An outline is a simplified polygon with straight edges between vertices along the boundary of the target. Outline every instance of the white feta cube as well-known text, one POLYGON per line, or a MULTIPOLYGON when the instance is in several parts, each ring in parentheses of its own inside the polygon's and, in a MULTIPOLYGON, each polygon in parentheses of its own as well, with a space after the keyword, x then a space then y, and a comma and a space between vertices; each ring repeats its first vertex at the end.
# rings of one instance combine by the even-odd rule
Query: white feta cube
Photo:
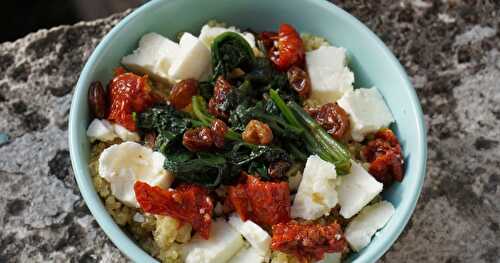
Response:
POLYGON ((219 218, 212 222, 210 233, 210 239, 206 240, 201 238, 197 233, 190 242, 184 245, 182 253, 184 261, 187 263, 221 263, 226 262, 233 256, 243 247, 245 243, 241 235, 235 230, 222 218, 219 218))
POLYGON ((346 51, 345 49, 331 46, 323 46, 318 49, 312 51, 306 52, 306 66, 311 82, 311 94, 310 99, 321 104, 338 101, 346 92, 353 90, 354 75, 347 66, 346 51))
POLYGON ((341 177, 341 179, 337 189, 339 203, 341 208, 339 213, 345 218, 350 218, 357 213, 382 191, 383 187, 383 184, 379 182, 374 178, 359 164, 351 160, 352 164, 350 174, 341 177))
POLYGON ((237 33, 243 37, 253 49, 255 46, 255 38, 252 34, 247 32, 241 33, 237 28, 233 27, 226 28, 222 27, 212 27, 208 25, 204 25, 201 30, 199 37, 200 40, 210 49, 213 41, 217 36, 223 33, 228 32, 233 32, 237 33))
POLYGON ((370 243, 370 241, 375 232, 385 226, 394 213, 395 209, 391 203, 386 201, 382 201, 375 204, 365 207, 348 225, 345 232, 345 237, 352 249, 359 251, 370 243))
POLYGON ((267 262, 267 258, 264 256, 262 256, 256 248, 249 246, 245 246, 234 256, 229 260, 229 263, 260 263, 267 262))
POLYGON ((270 251, 271 237, 266 231, 252 221, 247 219, 244 223, 237 214, 232 214, 229 219, 229 224, 236 230, 241 233, 246 240, 256 249, 259 254, 264 257, 268 255, 270 251))
POLYGON ((104 150, 99 157, 99 165, 98 170, 100 176, 110 183, 112 194, 125 205, 138 208, 139 206, 135 197, 134 186, 135 182, 140 181, 144 182, 152 186, 158 186, 165 189, 168 188, 173 180, 173 175, 164 169, 163 165, 165 158, 161 153, 152 151, 151 149, 134 142, 124 142, 124 143, 112 145, 104 150))
POLYGON ((92 143, 96 140, 103 141, 111 141, 117 137, 117 136, 114 131, 112 124, 106 120, 104 120, 94 119, 90 124, 86 132, 87 136, 92 143))
POLYGON ((363 88, 348 92, 337 102, 350 116, 352 138, 357 141, 362 141, 365 135, 369 133, 375 132, 382 128, 388 127, 394 120, 392 115, 383 98, 376 88, 367 89, 363 88))
POLYGON ((124 141, 132 141, 136 142, 140 141, 140 137, 138 133, 136 132, 129 131, 128 129, 121 125, 117 123, 113 123, 113 128, 115 132, 120 139, 124 141))
POLYGON ((171 40, 156 33, 147 33, 139 40, 139 47, 131 54, 122 58, 122 64, 131 70, 150 75, 152 77, 165 82, 169 82, 168 70, 181 51, 179 45, 171 40))
POLYGON ((328 215, 331 209, 337 204, 336 179, 336 175, 335 165, 329 162, 322 160, 318 155, 312 155, 307 160, 301 181, 291 209, 291 215, 293 219, 298 217, 309 220, 314 220, 324 215, 328 215))
POLYGON ((180 49, 180 53, 168 70, 168 74, 172 79, 181 80, 191 78, 199 80, 203 75, 207 71, 210 69, 211 58, 210 51, 200 40, 191 34, 186 32, 182 36, 179 43, 180 49))

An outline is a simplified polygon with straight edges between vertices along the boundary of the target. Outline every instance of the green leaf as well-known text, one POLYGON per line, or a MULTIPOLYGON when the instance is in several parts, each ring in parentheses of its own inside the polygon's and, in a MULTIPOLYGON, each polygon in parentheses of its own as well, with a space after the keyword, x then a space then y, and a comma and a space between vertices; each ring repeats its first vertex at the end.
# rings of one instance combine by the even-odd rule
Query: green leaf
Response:
POLYGON ((247 71, 254 65, 255 57, 252 49, 245 39, 237 33, 233 32, 225 32, 215 38, 211 46, 213 70, 213 81, 220 75, 227 77, 232 70, 236 68, 240 68, 245 71, 247 71))

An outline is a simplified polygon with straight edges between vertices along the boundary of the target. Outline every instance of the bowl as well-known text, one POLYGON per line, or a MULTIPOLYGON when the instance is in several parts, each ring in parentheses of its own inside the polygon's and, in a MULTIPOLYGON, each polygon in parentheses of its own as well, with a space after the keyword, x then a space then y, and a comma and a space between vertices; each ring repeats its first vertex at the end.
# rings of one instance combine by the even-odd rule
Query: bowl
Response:
POLYGON ((107 212, 92 183, 88 168, 89 152, 90 146, 86 136, 86 130, 89 120, 87 101, 88 84, 97 79, 106 83, 111 78, 113 68, 119 65, 120 58, 135 49, 141 36, 148 32, 157 32, 175 40, 176 32, 187 31, 197 34, 204 23, 210 19, 216 19, 241 28, 250 28, 258 30, 276 30, 281 22, 293 24, 300 32, 306 32, 325 37, 334 45, 344 47, 348 50, 351 68, 355 75, 355 87, 376 86, 383 95, 396 120, 393 129, 401 140, 406 164, 405 177, 402 183, 397 183, 384 192, 384 198, 390 201, 395 207, 395 213, 389 222, 372 240, 366 248, 350 257, 348 261, 359 263, 374 262, 386 252, 402 232, 414 209, 425 177, 426 157, 426 137, 423 118, 419 101, 402 66, 381 40, 357 19, 329 2, 321 0, 289 0, 285 2, 264 0, 221 0, 217 1, 187 0, 155 0, 142 6, 126 17, 111 30, 96 48, 85 65, 78 81, 72 101, 69 122, 69 144, 72 164, 80 191, 87 205, 101 227, 116 246, 127 256, 135 262, 157 262, 143 250, 113 221, 107 212))

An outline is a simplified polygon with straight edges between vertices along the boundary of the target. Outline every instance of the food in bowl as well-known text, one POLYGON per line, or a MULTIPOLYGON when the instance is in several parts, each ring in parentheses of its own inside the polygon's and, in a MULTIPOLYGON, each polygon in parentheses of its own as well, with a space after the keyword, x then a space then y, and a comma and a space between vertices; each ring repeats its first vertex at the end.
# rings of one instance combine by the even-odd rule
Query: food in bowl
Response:
POLYGON ((353 251, 359 251, 368 245, 373 235, 389 221, 394 211, 392 204, 382 199, 380 194, 392 184, 403 181, 404 167, 401 147, 396 136, 389 127, 395 120, 376 87, 353 89, 354 73, 349 69, 347 49, 332 46, 323 38, 299 33, 290 24, 282 24, 276 32, 244 32, 220 23, 208 22, 197 37, 187 32, 181 33, 178 43, 153 32, 142 37, 136 50, 123 58, 106 90, 100 82, 93 82, 89 88, 89 107, 94 118, 87 130, 87 135, 92 144, 90 167, 94 185, 116 223, 126 229, 144 250, 163 262, 314 262, 323 260, 340 261, 353 251))

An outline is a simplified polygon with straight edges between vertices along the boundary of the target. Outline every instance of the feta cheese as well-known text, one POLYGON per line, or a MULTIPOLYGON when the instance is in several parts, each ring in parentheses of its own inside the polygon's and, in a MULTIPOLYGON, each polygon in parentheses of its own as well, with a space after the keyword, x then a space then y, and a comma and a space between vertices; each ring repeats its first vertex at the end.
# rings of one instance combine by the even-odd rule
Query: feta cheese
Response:
POLYGON ((197 233, 190 242, 183 246, 183 258, 186 263, 221 263, 226 262, 242 248, 245 243, 241 235, 235 230, 222 218, 218 218, 212 222, 210 233, 210 239, 206 240, 201 238, 197 233))
POLYGON ((381 95, 375 87, 368 89, 358 89, 346 93, 337 103, 350 115, 352 138, 357 141, 362 141, 365 135, 369 133, 375 132, 384 127, 388 127, 390 123, 394 121, 392 114, 386 105, 381 95))
POLYGON ((163 165, 165 158, 160 152, 154 152, 150 149, 135 142, 124 142, 124 143, 112 145, 104 150, 99 157, 99 165, 98 170, 100 176, 110 183, 112 194, 119 200, 126 205, 132 207, 139 207, 135 197, 135 193, 133 188, 136 181, 141 181, 147 183, 152 186, 158 186, 164 188, 168 188, 173 180, 173 176, 167 171, 163 169, 163 165))
POLYGON ((317 262, 318 263, 341 263, 342 258, 342 254, 337 252, 338 253, 326 253, 323 259, 317 262))
POLYGON ((156 33, 147 33, 139 40, 139 46, 133 53, 122 58, 122 64, 131 70, 150 75, 152 77, 165 82, 169 82, 168 70, 181 51, 178 44, 156 33))
POLYGON ((90 142, 94 142, 95 140, 104 141, 111 141, 117 137, 117 136, 114 131, 112 124, 106 120, 104 120, 94 119, 90 124, 88 128, 86 133, 88 138, 90 139, 90 142))
POLYGON ((223 33, 228 32, 233 32, 237 33, 243 37, 248 43, 253 49, 255 46, 255 39, 253 35, 253 34, 247 32, 241 33, 240 30, 239 30, 234 27, 225 28, 223 27, 212 27, 208 25, 204 25, 201 30, 199 37, 200 40, 210 49, 213 41, 217 36, 223 33))
POLYGON ((229 260, 229 263, 260 263, 267 262, 267 258, 266 257, 261 255, 256 248, 250 246, 246 246, 244 247, 238 251, 238 253, 229 260))
POLYGON ((263 229, 252 221, 247 219, 244 223, 237 214, 232 214, 229 219, 229 224, 236 230, 241 233, 246 240, 257 250, 258 254, 264 257, 268 256, 270 251, 271 238, 269 234, 263 229))
POLYGON ((172 79, 181 80, 191 78, 199 80, 205 72, 210 69, 211 58, 210 51, 198 38, 189 33, 184 33, 181 38, 179 43, 180 49, 179 56, 174 61, 168 70, 168 74, 172 79))
POLYGON ((385 226, 394 213, 395 209, 391 203, 386 201, 382 201, 375 204, 365 207, 348 225, 345 232, 345 237, 349 244, 355 251, 359 251, 370 243, 370 241, 375 232, 385 226))
POLYGON ((117 123, 116 122, 113 126, 115 132, 120 139, 124 141, 136 141, 134 142, 140 141, 140 137, 138 133, 130 131, 128 129, 121 125, 117 123))
POLYGON ((342 97, 344 93, 353 90, 354 75, 347 66, 346 51, 345 49, 331 46, 323 46, 313 51, 306 52, 306 65, 311 81, 311 94, 310 99, 320 104, 323 104, 336 101, 342 97))
POLYGON ((384 185, 375 179, 359 164, 351 160, 352 163, 351 170, 349 174, 342 177, 337 188, 339 204, 341 208, 339 213, 345 218, 350 218, 357 213, 382 191, 384 185))
POLYGON ((303 176, 301 181, 291 209, 291 215, 293 219, 298 217, 309 220, 314 220, 324 215, 328 215, 331 209, 337 204, 336 179, 336 174, 335 165, 325 161, 316 155, 312 155, 307 160, 305 168, 303 172, 303 176))

